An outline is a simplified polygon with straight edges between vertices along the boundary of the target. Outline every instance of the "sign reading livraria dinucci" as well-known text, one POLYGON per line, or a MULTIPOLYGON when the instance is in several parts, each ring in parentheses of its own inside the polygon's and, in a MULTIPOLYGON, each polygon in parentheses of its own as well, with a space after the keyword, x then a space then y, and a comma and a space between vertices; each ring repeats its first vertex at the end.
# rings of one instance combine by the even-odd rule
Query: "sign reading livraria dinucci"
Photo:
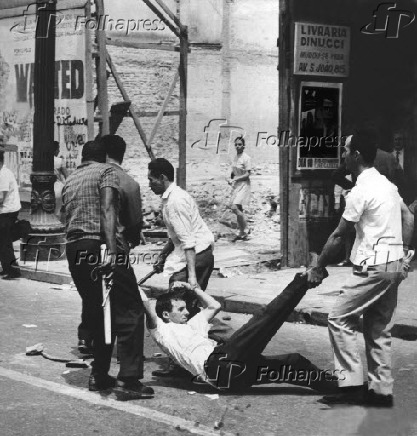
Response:
MULTIPOLYGON (((29 186, 32 169, 33 143, 34 85, 35 32, 36 26, 36 8, 31 8, 29 12, 19 16, 0 19, 0 132, 8 144, 16 145, 19 153, 19 168, 11 168, 16 174, 20 187, 29 186)), ((75 27, 77 17, 85 15, 84 9, 57 10, 56 32, 55 81, 49 85, 54 88, 55 101, 54 108, 54 138, 60 143, 60 153, 69 172, 75 169, 80 161, 82 147, 87 139, 87 119, 85 73, 85 27, 75 27)))
POLYGON ((294 74, 339 77, 347 77, 349 73, 350 28, 345 26, 328 25, 311 23, 295 22, 295 29, 294 66, 294 74))

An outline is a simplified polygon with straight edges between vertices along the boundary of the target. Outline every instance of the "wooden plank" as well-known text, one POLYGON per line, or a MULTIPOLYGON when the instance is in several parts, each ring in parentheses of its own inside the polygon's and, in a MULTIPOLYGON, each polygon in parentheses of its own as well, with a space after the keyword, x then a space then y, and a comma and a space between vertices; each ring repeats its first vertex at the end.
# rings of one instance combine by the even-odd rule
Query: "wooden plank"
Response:
POLYGON ((172 24, 172 22, 165 17, 160 11, 160 10, 153 5, 150 0, 143 0, 146 5, 162 20, 177 37, 180 37, 180 30, 172 24))
MULTIPOLYGON (((87 116, 88 123, 87 126, 87 136, 89 141, 93 140, 95 136, 94 127, 94 97, 93 84, 94 80, 93 75, 92 44, 92 36, 91 31, 86 25, 85 30, 85 63, 86 85, 86 94, 87 116)), ((91 16, 91 6, 90 2, 87 2, 85 8, 85 13, 88 20, 91 16)))
POLYGON ((171 19, 177 25, 181 32, 183 29, 183 27, 179 19, 173 13, 165 4, 163 0, 155 0, 161 8, 171 19))
MULTIPOLYGON (((144 144, 149 156, 151 160, 155 159, 154 153, 149 145, 148 146, 146 135, 141 125, 140 120, 136 113, 129 108, 129 112, 134 122, 135 126, 138 131, 142 141, 144 144)), ((122 96, 125 101, 131 101, 129 98, 118 73, 113 63, 109 54, 107 52, 106 58, 112 74, 120 91, 122 96)))
POLYGON ((107 45, 129 48, 142 49, 158 50, 167 51, 172 51, 179 52, 180 48, 177 46, 167 44, 153 43, 142 43, 131 41, 127 41, 119 39, 113 39, 107 38, 107 45))
MULTIPOLYGON (((103 136, 109 134, 109 105, 107 87, 106 58, 107 51, 106 50, 106 36, 105 31, 100 29, 100 26, 97 27, 96 34, 99 55, 96 59, 97 77, 98 106, 102 120, 100 124, 100 134, 103 136)), ((96 16, 104 16, 104 7, 103 0, 95 0, 96 8, 96 16)))
POLYGON ((149 136, 148 141, 148 145, 150 146, 153 140, 157 130, 164 115, 164 112, 168 104, 174 90, 179 77, 179 68, 178 68, 172 81, 167 94, 163 102, 159 112, 156 118, 155 123, 149 136))
POLYGON ((186 152, 187 144, 186 140, 187 116, 187 77, 188 55, 188 31, 187 27, 183 27, 180 38, 180 63, 179 67, 180 87, 180 109, 179 132, 179 165, 177 177, 177 183, 181 188, 186 189, 186 152))

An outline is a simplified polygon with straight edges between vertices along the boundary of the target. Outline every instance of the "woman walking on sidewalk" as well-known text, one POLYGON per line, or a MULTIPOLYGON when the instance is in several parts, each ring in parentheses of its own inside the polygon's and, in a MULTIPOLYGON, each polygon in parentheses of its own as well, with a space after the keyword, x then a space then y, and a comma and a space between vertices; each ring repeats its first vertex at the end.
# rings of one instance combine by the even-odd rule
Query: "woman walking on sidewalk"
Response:
POLYGON ((245 141, 243 137, 238 137, 234 140, 237 153, 232 163, 232 169, 231 178, 228 182, 233 188, 231 199, 231 211, 236 214, 239 233, 232 241, 243 240, 247 240, 250 232, 248 229, 246 218, 243 211, 243 205, 248 204, 249 202, 251 191, 250 177, 251 165, 251 158, 244 152, 245 146, 245 141))

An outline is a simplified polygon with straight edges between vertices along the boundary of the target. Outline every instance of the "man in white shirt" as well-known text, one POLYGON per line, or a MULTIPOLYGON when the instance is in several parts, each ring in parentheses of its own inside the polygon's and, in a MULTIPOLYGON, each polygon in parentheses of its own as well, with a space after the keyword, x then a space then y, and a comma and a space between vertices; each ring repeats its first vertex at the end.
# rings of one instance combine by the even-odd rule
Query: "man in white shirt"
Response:
POLYGON ((343 373, 319 369, 304 357, 297 353, 274 356, 263 356, 262 352, 310 287, 315 287, 328 273, 324 270, 316 283, 310 286, 307 279, 309 272, 296 274, 294 280, 274 299, 265 307, 257 312, 248 322, 233 334, 225 343, 218 345, 208 338, 209 323, 220 310, 222 306, 212 297, 197 287, 193 289, 191 285, 181 282, 175 282, 170 292, 159 297, 155 306, 148 300, 142 289, 139 288, 147 316, 147 326, 153 338, 163 351, 192 374, 194 382, 205 382, 220 390, 242 390, 254 385, 274 383, 289 383, 324 391, 333 390, 335 380, 343 377, 343 373), (202 305, 202 310, 190 320, 183 294, 193 293, 202 305))
POLYGON ((395 132, 393 136, 393 147, 392 154, 395 158, 398 165, 400 165, 403 170, 404 168, 404 139, 403 135, 399 132, 395 132))
POLYGON ((4 151, 0 150, 0 259, 2 270, 0 274, 4 280, 10 280, 15 279, 21 276, 14 254, 12 235, 12 228, 17 218, 21 206, 18 186, 15 178, 12 172, 8 168, 4 166, 4 151))
MULTIPOLYGON (((214 245, 214 237, 199 213, 198 206, 192 197, 184 190, 174 183, 174 168, 170 162, 162 158, 157 158, 148 164, 148 174, 149 186, 154 193, 162 197, 163 207, 162 211, 164 222, 167 228, 169 240, 163 249, 156 264, 156 269, 170 275, 170 283, 177 281, 188 282, 192 288, 200 287, 203 291, 207 288, 208 282, 214 267, 213 249, 214 245)), ((198 308, 189 305, 188 309, 192 316, 199 312, 198 308)))
POLYGON ((406 277, 413 250, 409 250, 413 231, 413 217, 399 195, 397 187, 390 182, 373 167, 377 148, 371 132, 363 130, 352 136, 345 146, 345 157, 347 169, 357 177, 357 181, 347 198, 345 211, 337 228, 329 238, 318 260, 318 267, 313 269, 311 283, 315 282, 314 274, 332 262, 343 244, 343 239, 355 226, 356 236, 350 259, 353 265, 353 274, 350 281, 342 287, 337 302, 329 315, 328 322, 329 333, 334 352, 335 369, 345 370, 346 378, 339 381, 340 394, 324 397, 322 401, 327 404, 365 404, 382 407, 393 407, 393 380, 391 372, 391 329, 393 325, 393 317, 397 302, 398 285, 406 277), (357 344, 357 327, 360 315, 363 315, 363 331, 366 347, 368 366, 368 391, 363 383, 363 371, 357 344))

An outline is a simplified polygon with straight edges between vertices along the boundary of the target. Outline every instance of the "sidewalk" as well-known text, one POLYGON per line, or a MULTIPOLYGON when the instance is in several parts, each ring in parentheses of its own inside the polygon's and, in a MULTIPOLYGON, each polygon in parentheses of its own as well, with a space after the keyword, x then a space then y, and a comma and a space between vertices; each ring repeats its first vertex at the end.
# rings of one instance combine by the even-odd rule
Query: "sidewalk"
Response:
MULTIPOLYGON (((250 244, 245 243, 235 244, 221 242, 216 245, 215 254, 215 270, 209 283, 208 292, 222 303, 223 310, 232 313, 247 313, 251 314, 269 302, 291 282, 295 274, 305 270, 304 268, 285 269, 251 274, 244 274, 221 278, 228 275, 228 271, 240 272, 239 267, 243 270, 249 266, 255 266, 268 261, 276 261, 280 254, 271 250, 264 250, 254 243, 250 244)), ((329 277, 317 288, 310 290, 287 321, 326 326, 328 313, 334 305, 340 288, 347 280, 351 273, 351 268, 329 267, 329 277)), ((407 280, 400 284, 395 324, 392 336, 408 340, 417 340, 417 262, 413 262, 414 267, 407 280)), ((50 262, 27 262, 21 265, 23 277, 34 280, 61 285, 70 285, 71 280, 66 260, 50 262)), ((146 246, 146 251, 133 250, 131 262, 138 280, 143 277, 152 270, 152 265, 162 245, 146 246)), ((149 279, 143 287, 153 298, 168 288, 168 277, 158 274, 149 279)))

